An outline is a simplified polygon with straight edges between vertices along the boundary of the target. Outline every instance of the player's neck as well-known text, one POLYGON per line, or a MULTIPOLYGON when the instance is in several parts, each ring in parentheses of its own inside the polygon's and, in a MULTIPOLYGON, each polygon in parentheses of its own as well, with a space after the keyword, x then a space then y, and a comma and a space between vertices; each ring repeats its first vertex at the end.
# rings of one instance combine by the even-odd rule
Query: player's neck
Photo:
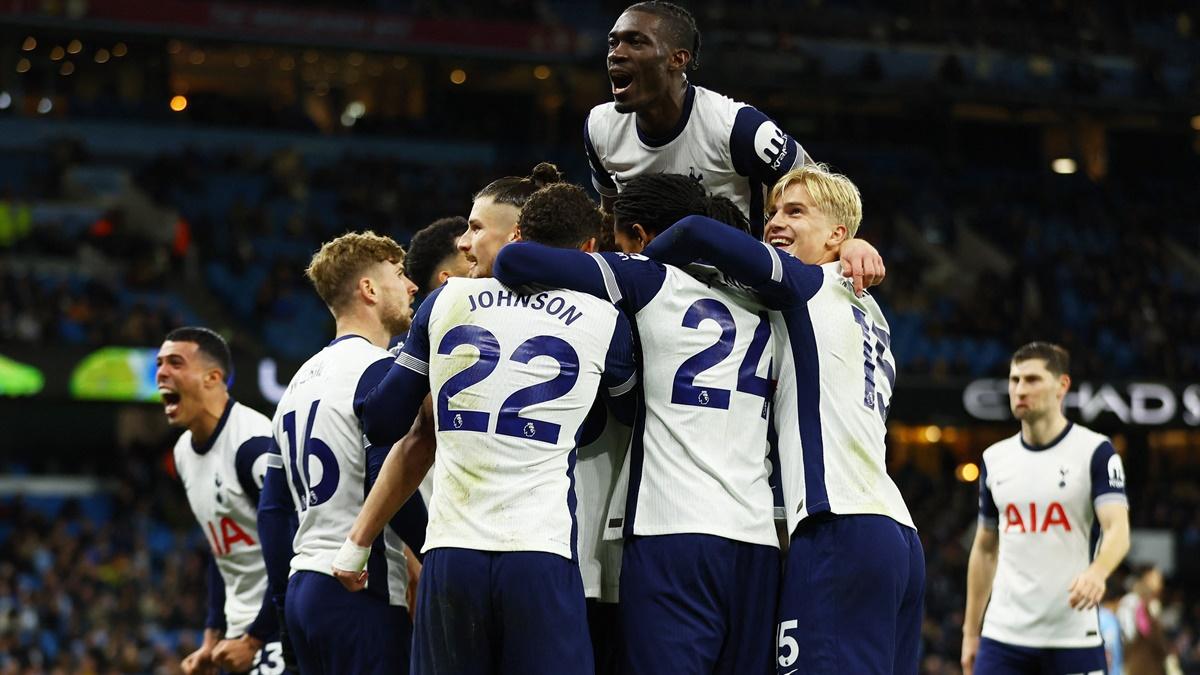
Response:
POLYGON ((683 114, 688 85, 686 81, 679 87, 672 87, 667 94, 646 109, 636 113, 636 122, 639 129, 647 136, 655 139, 667 137, 678 125, 683 114))
POLYGON ((214 394, 204 402, 203 409, 198 418, 188 427, 192 434, 192 441, 194 446, 203 446, 207 444, 218 426, 227 406, 230 397, 227 391, 221 391, 220 393, 214 394))
POLYGON ((1022 437, 1026 444, 1035 447, 1044 447, 1059 437, 1070 422, 1060 411, 1054 411, 1037 419, 1022 422, 1022 437))
POLYGON ((356 316, 344 316, 336 318, 336 333, 335 338, 340 338, 349 335, 357 335, 363 337, 376 346, 387 349, 392 336, 380 322, 369 318, 356 316))

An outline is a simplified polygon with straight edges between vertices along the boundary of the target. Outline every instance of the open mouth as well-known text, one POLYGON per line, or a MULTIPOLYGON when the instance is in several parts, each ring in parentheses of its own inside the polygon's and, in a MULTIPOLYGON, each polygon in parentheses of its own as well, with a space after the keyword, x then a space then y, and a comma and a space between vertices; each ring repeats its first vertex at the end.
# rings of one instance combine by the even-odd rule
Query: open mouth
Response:
POLYGON ((176 391, 160 387, 159 391, 162 402, 164 406, 164 412, 169 418, 174 416, 178 412, 178 408, 181 401, 181 395, 176 391))
POLYGON ((790 238, 782 236, 772 236, 768 238, 767 242, 772 246, 785 249, 791 246, 794 242, 794 240, 790 238))
POLYGON ((610 69, 609 74, 612 87, 612 92, 614 96, 621 96, 625 94, 632 85, 634 81, 633 75, 624 70, 610 69))

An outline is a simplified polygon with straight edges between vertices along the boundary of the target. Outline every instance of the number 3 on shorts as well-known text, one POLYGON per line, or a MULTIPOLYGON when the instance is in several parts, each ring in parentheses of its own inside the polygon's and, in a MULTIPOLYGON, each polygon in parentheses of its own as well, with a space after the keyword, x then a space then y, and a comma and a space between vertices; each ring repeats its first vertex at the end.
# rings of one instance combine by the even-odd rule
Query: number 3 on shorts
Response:
POLYGON ((281 643, 277 641, 265 644, 256 657, 256 662, 254 667, 250 670, 250 675, 282 675, 284 672, 284 663, 282 655, 281 643))
POLYGON ((778 662, 781 667, 789 667, 797 661, 799 654, 798 644, 796 639, 787 634, 790 630, 796 629, 798 625, 798 620, 788 620, 780 623, 778 633, 778 649, 780 653, 778 657, 778 662))

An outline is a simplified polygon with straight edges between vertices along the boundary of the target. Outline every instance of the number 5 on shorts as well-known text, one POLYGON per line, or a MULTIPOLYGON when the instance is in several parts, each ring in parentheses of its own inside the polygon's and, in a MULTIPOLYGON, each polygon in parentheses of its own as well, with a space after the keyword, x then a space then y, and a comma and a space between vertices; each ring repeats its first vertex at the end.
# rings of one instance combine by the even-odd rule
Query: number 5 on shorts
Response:
POLYGON ((778 642, 778 649, 781 653, 778 657, 778 662, 781 667, 789 667, 797 661, 799 654, 798 642, 792 637, 787 634, 788 630, 796 629, 798 625, 798 620, 790 620, 779 623, 778 642), (783 653, 785 649, 787 653, 783 653))

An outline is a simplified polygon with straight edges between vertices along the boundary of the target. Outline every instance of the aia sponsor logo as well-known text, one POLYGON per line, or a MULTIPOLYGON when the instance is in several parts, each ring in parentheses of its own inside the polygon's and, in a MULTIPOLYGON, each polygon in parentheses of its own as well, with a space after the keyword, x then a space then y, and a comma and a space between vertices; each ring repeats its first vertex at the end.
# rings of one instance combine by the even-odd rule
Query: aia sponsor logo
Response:
POLYGON ((1034 501, 1023 507, 1011 503, 1006 506, 1004 514, 1004 533, 1032 533, 1047 532, 1056 527, 1060 528, 1065 532, 1072 532, 1072 526, 1061 503, 1056 501, 1051 503, 1044 509, 1034 501))

